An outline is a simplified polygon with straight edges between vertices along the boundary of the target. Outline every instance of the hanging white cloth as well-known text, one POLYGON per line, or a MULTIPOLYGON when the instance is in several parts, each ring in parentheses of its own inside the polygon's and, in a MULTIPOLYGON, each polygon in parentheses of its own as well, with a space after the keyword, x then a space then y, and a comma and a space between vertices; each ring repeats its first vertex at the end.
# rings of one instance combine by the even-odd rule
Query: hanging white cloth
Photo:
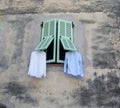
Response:
POLYGON ((70 75, 83 77, 84 76, 83 72, 82 63, 82 58, 79 52, 75 51, 71 52, 66 52, 65 55, 64 68, 64 73, 70 74, 70 75))
POLYGON ((32 76, 33 77, 39 78, 44 77, 46 77, 46 53, 43 51, 35 51, 31 53, 31 55, 29 67, 28 75, 32 76))

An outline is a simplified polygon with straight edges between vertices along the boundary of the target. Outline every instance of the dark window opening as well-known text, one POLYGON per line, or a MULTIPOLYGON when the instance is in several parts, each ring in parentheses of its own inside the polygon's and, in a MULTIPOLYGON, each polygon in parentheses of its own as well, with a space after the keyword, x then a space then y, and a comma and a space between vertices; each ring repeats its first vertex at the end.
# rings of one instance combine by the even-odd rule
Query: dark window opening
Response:
POLYGON ((60 52, 60 55, 59 53, 60 57, 60 60, 64 60, 65 56, 65 52, 66 52, 62 45, 61 41, 60 43, 60 50, 59 48, 60 52))
POLYGON ((49 60, 53 59, 53 55, 54 45, 54 41, 52 41, 52 42, 49 46, 46 51, 46 57, 47 55, 46 59, 49 60))

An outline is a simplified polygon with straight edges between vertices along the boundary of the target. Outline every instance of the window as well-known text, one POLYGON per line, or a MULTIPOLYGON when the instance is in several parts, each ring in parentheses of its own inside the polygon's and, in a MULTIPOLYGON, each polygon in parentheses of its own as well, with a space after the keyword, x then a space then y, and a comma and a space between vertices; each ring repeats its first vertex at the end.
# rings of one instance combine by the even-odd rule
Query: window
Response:
POLYGON ((64 61, 65 52, 68 51, 75 51, 76 49, 76 48, 73 42, 73 23, 71 21, 61 20, 52 19, 52 20, 45 21, 43 22, 42 31, 42 37, 40 42, 36 48, 34 49, 37 50, 46 51, 47 59, 47 63, 63 63, 64 61))

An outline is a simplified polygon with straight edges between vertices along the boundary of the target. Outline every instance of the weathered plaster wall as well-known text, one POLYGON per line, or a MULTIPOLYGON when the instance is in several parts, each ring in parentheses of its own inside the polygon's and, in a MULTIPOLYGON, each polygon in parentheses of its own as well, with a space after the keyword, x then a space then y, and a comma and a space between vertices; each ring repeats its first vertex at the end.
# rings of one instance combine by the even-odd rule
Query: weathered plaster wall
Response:
POLYGON ((120 55, 120 11, 120 0, 101 0, 103 1, 97 0, 92 1, 84 0, 0 0, 0 88, 0 103, 6 104, 8 108, 19 108, 23 107, 36 108, 84 108, 82 107, 91 108, 89 107, 96 108, 120 108, 120 103, 119 101, 120 97, 120 55), (61 18, 71 20, 75 23, 75 27, 74 42, 79 52, 82 54, 83 58, 84 78, 75 78, 70 76, 63 73, 63 64, 47 64, 47 77, 42 79, 38 79, 32 78, 27 75, 29 61, 31 52, 33 51, 40 39, 40 35, 41 31, 40 26, 41 21, 54 17, 57 18, 61 18))

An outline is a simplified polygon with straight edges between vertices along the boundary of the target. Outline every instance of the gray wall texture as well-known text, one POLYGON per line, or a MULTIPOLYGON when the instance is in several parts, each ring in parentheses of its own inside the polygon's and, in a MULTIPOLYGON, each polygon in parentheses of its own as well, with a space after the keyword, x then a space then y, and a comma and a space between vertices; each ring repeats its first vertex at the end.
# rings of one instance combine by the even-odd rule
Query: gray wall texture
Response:
POLYGON ((95 0, 91 1, 85 0, 0 0, 0 108, 4 104, 8 108, 27 108, 25 107, 34 108, 119 108, 120 106, 120 53, 120 0, 95 0), (75 25, 74 32, 74 42, 78 50, 82 54, 83 60, 84 78, 77 78, 67 75, 63 74, 63 64, 47 64, 47 77, 39 79, 33 78, 27 75, 30 57, 31 53, 39 42, 41 37, 41 30, 40 26, 41 22, 53 18, 64 19, 68 20, 73 21, 75 25))

